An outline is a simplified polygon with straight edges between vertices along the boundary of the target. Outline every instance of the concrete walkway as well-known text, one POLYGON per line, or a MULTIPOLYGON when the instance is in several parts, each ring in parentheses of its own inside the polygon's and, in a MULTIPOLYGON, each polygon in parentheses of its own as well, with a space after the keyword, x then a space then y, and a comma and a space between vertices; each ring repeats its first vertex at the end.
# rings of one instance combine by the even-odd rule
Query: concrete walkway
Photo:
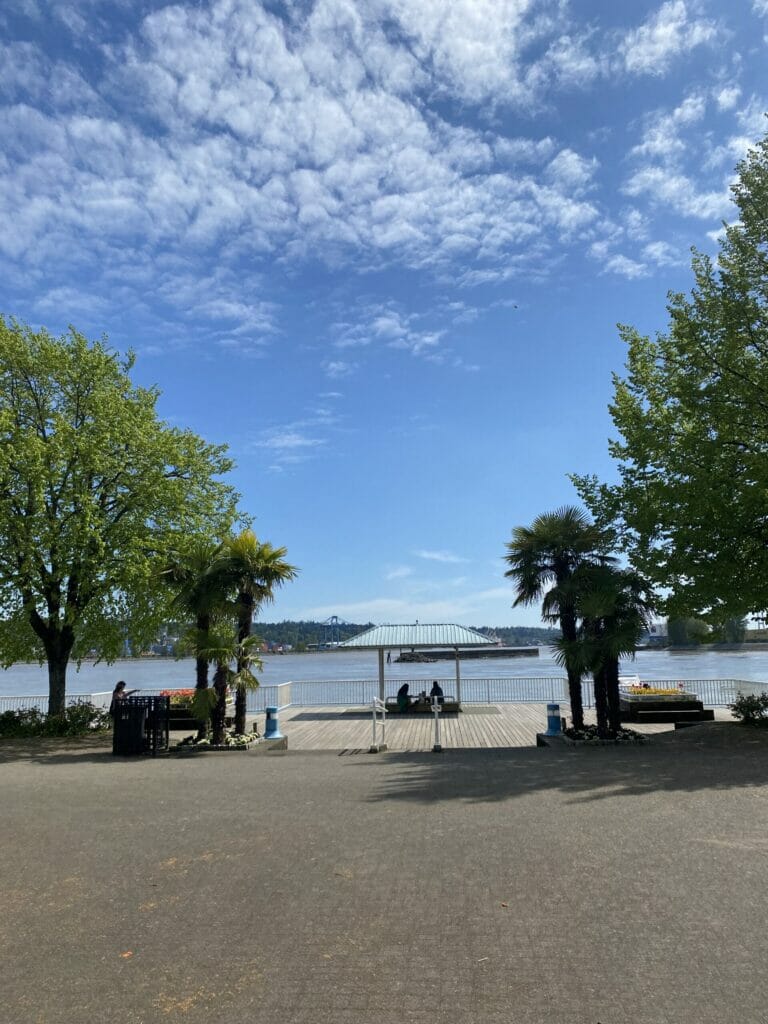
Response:
POLYGON ((652 746, 635 749, 454 751, 442 755, 224 754, 188 759, 116 761, 100 746, 4 745, 0 794, 2 1024, 234 1024, 281 1021, 291 1024, 598 1024, 756 1024, 766 1020, 764 970, 768 957, 764 884, 768 859, 768 753, 766 737, 719 723, 657 738, 652 746))

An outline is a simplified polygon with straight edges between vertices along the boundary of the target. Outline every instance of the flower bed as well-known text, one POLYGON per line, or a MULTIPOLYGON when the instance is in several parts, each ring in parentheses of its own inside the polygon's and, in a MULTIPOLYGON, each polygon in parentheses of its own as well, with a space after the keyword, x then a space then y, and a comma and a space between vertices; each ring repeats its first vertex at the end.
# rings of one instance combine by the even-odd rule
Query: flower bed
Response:
POLYGON ((650 742, 648 736, 625 728, 619 729, 615 738, 603 738, 598 735, 597 726, 593 725, 586 725, 580 729, 572 727, 567 728, 563 733, 564 738, 572 745, 592 745, 596 746, 611 745, 642 745, 650 742))
POLYGON ((677 700, 684 700, 688 701, 697 699, 696 694, 685 690, 682 683, 676 688, 663 688, 655 687, 647 685, 634 685, 620 688, 620 699, 627 701, 641 701, 646 700, 656 702, 673 702, 677 700))
POLYGON ((182 740, 174 747, 175 751, 192 752, 242 750, 246 750, 260 739, 258 733, 239 734, 229 731, 225 735, 223 744, 213 744, 208 737, 203 738, 198 740, 193 734, 182 740))

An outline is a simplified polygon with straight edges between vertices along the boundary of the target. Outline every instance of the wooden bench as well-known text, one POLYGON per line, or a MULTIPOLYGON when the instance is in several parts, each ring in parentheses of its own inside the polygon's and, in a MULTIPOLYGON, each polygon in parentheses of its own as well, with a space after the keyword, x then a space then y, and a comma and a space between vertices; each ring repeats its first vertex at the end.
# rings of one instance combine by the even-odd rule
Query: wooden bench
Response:
MULTIPOLYGON (((385 703, 387 713, 425 713, 432 714, 432 703, 430 698, 428 697, 426 702, 420 702, 417 697, 409 695, 410 705, 402 712, 401 712, 398 703, 397 696, 387 697, 385 703)), ((451 695, 447 695, 443 698, 443 702, 439 705, 442 713, 458 713, 460 709, 458 701, 451 695)))

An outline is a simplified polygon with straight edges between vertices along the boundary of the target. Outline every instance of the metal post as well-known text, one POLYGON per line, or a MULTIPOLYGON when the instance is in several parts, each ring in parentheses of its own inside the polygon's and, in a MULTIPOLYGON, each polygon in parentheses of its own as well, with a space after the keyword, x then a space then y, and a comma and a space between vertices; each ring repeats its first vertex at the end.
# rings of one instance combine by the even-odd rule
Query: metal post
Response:
POLYGON ((455 647, 456 657, 456 699, 460 709, 461 701, 461 688, 460 665, 459 648, 455 647))
POLYGON ((266 715, 264 739, 283 739, 283 734, 279 731, 278 712, 278 708, 274 706, 270 706, 265 709, 266 715))
POLYGON ((385 700, 384 662, 384 648, 378 648, 378 661, 379 683, 379 698, 383 703, 385 700))
POLYGON ((387 750, 385 731, 386 705, 375 697, 372 703, 372 742, 368 752, 373 753, 377 753, 387 750), (378 729, 378 723, 377 714, 381 712, 381 741, 379 744, 377 735, 378 729))
POLYGON ((558 736, 561 732, 561 723, 560 708, 559 704, 553 703, 547 703, 547 729, 545 735, 550 736, 558 736))
POLYGON ((438 698, 433 696, 432 709, 434 714, 435 732, 435 741, 433 747, 433 752, 442 752, 440 729, 440 717, 441 709, 438 703, 438 698))

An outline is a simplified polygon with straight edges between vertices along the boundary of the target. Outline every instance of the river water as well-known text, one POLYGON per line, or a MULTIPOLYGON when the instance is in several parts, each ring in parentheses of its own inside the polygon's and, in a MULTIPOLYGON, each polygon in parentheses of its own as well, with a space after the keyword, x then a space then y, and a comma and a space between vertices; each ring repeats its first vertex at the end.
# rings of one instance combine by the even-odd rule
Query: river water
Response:
MULTIPOLYGON (((673 652, 649 650, 638 652, 635 659, 622 662, 621 672, 628 675, 639 675, 642 680, 733 679, 768 683, 768 651, 741 651, 673 652)), ((124 679, 130 688, 170 688, 194 686, 194 661, 144 658, 118 661, 112 665, 85 663, 78 672, 73 665, 68 674, 68 694, 111 691, 118 679, 124 679)), ((258 673, 261 683, 269 685, 292 681, 375 679, 378 672, 376 651, 330 651, 303 654, 265 655, 263 672, 258 673)), ((550 649, 540 648, 538 657, 472 659, 461 661, 461 676, 466 679, 523 677, 564 677, 550 649)), ((48 694, 46 667, 23 664, 0 672, 0 695, 48 694)), ((387 680, 451 678, 456 674, 453 660, 426 664, 398 664, 394 660, 398 652, 393 652, 393 662, 384 667, 387 680)))

